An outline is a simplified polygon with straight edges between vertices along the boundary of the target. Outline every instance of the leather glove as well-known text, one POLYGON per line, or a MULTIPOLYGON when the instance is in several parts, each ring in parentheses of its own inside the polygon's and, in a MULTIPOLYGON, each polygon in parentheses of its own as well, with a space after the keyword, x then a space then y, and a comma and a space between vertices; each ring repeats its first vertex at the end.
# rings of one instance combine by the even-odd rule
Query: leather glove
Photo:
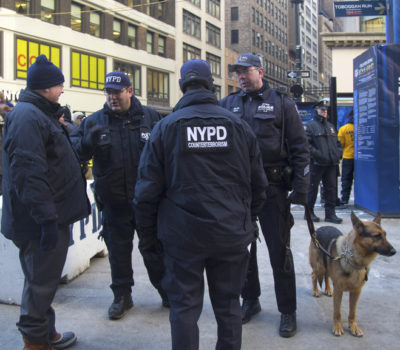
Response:
POLYGON ((109 134, 107 126, 101 125, 95 125, 92 121, 89 125, 88 123, 88 128, 83 140, 83 144, 87 147, 94 150, 96 148, 100 141, 102 135, 109 134))
POLYGON ((257 217, 256 216, 252 216, 252 223, 254 232, 255 240, 258 239, 259 239, 259 229, 257 221, 257 217))
POLYGON ((51 221, 43 225, 42 223, 42 227, 41 230, 42 232, 40 242, 40 249, 43 251, 49 251, 53 250, 56 246, 58 241, 58 226, 56 221, 51 221))
POLYGON ((307 202, 307 195, 306 193, 302 193, 295 190, 293 190, 290 194, 288 198, 290 202, 290 203, 294 204, 305 205, 307 202))

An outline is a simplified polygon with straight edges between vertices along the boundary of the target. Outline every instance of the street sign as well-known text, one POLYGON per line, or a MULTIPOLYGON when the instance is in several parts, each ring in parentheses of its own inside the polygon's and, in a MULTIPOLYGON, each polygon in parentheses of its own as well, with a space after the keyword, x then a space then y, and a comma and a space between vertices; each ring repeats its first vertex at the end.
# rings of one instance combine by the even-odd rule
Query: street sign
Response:
POLYGON ((304 71, 290 71, 287 73, 287 77, 293 79, 300 77, 298 78, 310 78, 310 71, 306 71, 302 70, 304 71))
POLYGON ((363 1, 346 1, 334 2, 335 17, 361 16, 378 16, 376 15, 382 16, 387 14, 386 4, 386 0, 371 0, 369 1, 365 0, 363 1))

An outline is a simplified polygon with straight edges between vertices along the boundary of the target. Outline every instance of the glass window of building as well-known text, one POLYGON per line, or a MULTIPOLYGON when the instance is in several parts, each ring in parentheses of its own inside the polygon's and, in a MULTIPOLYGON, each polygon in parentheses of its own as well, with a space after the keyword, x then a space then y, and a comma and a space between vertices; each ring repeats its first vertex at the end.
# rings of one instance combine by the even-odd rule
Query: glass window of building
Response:
POLYGON ((127 74, 129 77, 131 81, 133 87, 133 91, 135 96, 140 96, 142 95, 141 88, 141 67, 139 66, 134 65, 118 61, 114 61, 114 71, 121 71, 127 74))
POLYGON ((239 42, 239 30, 235 29, 236 30, 231 30, 231 44, 238 44, 239 42))
POLYGON ((106 61, 104 57, 95 56, 90 54, 85 53, 76 51, 71 51, 71 82, 72 86, 77 87, 100 90, 104 89, 104 83, 106 72, 106 61))
POLYGON ((158 71, 151 69, 147 69, 147 97, 150 99, 156 100, 162 103, 169 104, 169 77, 168 73, 158 71))
POLYGON ((220 28, 217 27, 207 22, 206 25, 206 29, 207 43, 219 48, 220 48, 221 42, 221 33, 220 28))
POLYGON ((74 3, 72 3, 71 6, 71 22, 70 24, 72 29, 81 32, 82 30, 82 6, 78 4, 74 3))
POLYGON ((55 0, 41 0, 41 20, 45 21, 49 23, 55 23, 55 16, 54 18, 55 10, 55 0))
POLYGON ((41 54, 43 54, 55 65, 59 68, 61 68, 61 49, 59 46, 51 45, 47 43, 37 41, 20 37, 16 37, 16 79, 26 79, 29 66, 35 62, 35 58, 41 54))
POLYGON ((121 43, 121 31, 122 23, 120 20, 114 19, 113 22, 113 41, 117 43, 121 43))
POLYGON ((197 48, 192 46, 185 43, 183 43, 183 62, 185 62, 192 59, 200 59, 201 57, 201 50, 197 48))
POLYGON ((129 24, 128 27, 128 31, 127 35, 128 39, 128 46, 132 47, 133 48, 137 48, 137 27, 129 24))
POLYGON ((26 15, 31 13, 31 0, 27 0, 23 1, 15 1, 16 8, 16 12, 23 15, 26 15))
POLYGON ((214 84, 214 90, 215 88, 214 92, 218 100, 222 99, 221 98, 221 86, 217 85, 214 84))
POLYGON ((188 1, 200 8, 201 6, 201 0, 186 0, 188 1))
POLYGON ((94 35, 92 36, 100 37, 100 24, 101 16, 99 13, 95 12, 90 12, 89 21, 89 34, 94 35))
POLYGON ((147 31, 146 36, 146 51, 149 53, 154 53, 153 50, 154 37, 154 33, 149 31, 147 31))
POLYGON ((221 75, 221 58, 217 56, 207 52, 206 55, 206 59, 209 63, 210 64, 211 72, 214 76, 220 77, 221 75))
POLYGON ((239 14, 238 7, 231 7, 231 21, 237 21, 239 18, 239 14))
POLYGON ((207 12, 213 16, 219 19, 220 17, 220 0, 207 0, 206 7, 207 12))
POLYGON ((183 32, 190 35, 200 39, 201 37, 201 21, 200 17, 196 16, 193 14, 185 10, 183 10, 183 32))
POLYGON ((158 55, 161 56, 165 57, 166 53, 166 37, 159 35, 158 40, 158 55))

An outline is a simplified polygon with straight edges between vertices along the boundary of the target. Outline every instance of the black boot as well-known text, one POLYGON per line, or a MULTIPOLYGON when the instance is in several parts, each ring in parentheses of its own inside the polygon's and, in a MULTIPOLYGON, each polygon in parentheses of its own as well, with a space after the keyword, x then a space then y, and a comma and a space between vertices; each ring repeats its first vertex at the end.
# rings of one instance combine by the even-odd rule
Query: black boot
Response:
POLYGON ((328 222, 338 224, 342 223, 343 220, 341 218, 337 217, 334 209, 327 209, 325 213, 325 222, 328 222))
POLYGON ((280 336, 286 338, 294 336, 297 330, 296 313, 295 311, 294 313, 288 314, 281 314, 281 318, 279 332, 280 336))
POLYGON ((122 318, 127 312, 127 311, 133 307, 133 303, 132 298, 130 294, 124 294, 126 295, 119 296, 115 296, 114 300, 110 307, 108 311, 109 318, 112 320, 116 320, 122 318))
POLYGON ((254 299, 243 299, 242 308, 241 307, 242 315, 242 324, 244 324, 250 321, 252 317, 261 311, 261 306, 258 298, 254 299))

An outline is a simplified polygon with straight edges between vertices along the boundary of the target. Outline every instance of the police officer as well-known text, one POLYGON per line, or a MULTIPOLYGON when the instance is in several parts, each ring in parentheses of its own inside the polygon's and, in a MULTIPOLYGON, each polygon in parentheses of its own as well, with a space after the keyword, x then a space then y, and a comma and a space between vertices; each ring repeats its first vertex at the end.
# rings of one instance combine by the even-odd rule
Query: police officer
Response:
POLYGON ((336 216, 335 209, 337 193, 337 168, 342 156, 342 148, 337 136, 335 127, 327 120, 328 114, 328 105, 326 100, 322 100, 314 105, 314 115, 313 119, 306 123, 305 128, 309 143, 311 158, 311 168, 310 185, 307 197, 307 202, 311 212, 311 217, 314 222, 319 222, 320 218, 315 215, 314 211, 314 207, 318 192, 318 187, 321 180, 324 188, 325 206, 325 221, 338 224, 342 222, 342 219, 336 216))
POLYGON ((173 350, 199 350, 199 335, 197 323, 202 309, 204 293, 204 271, 206 271, 210 296, 218 326, 218 339, 216 349, 231 350, 241 349, 241 330, 240 290, 244 280, 248 257, 247 245, 255 239, 252 217, 258 214, 264 201, 267 182, 262 166, 261 156, 254 134, 246 123, 219 106, 213 90, 213 80, 208 62, 196 59, 186 62, 181 68, 180 85, 184 95, 175 107, 174 112, 156 125, 144 150, 140 162, 135 195, 138 229, 141 242, 152 251, 160 244, 157 238, 161 241, 164 250, 166 270, 163 284, 171 305, 170 318, 173 350))
MULTIPOLYGON (((117 71, 106 74, 105 87, 106 102, 103 108, 83 120, 79 127, 72 132, 71 139, 80 157, 82 162, 90 160, 93 156, 93 165, 94 187, 96 200, 103 213, 103 229, 102 234, 108 249, 112 282, 111 286, 114 296, 114 300, 108 311, 109 318, 113 320, 121 318, 133 305, 131 291, 133 284, 132 255, 134 231, 136 227, 133 200, 140 154, 153 126, 160 118, 159 113, 148 107, 142 106, 138 99, 133 95, 133 89, 129 78, 125 73, 117 71)), ((169 305, 160 284, 163 273, 162 257, 142 255, 148 271, 150 280, 162 297, 164 307, 169 305)))
MULTIPOLYGON (((267 244, 274 277, 276 298, 281 317, 279 332, 282 337, 292 337, 296 331, 296 297, 295 274, 292 256, 290 248, 290 229, 293 224, 293 218, 290 212, 290 203, 305 204, 309 180, 309 154, 306 136, 294 102, 289 98, 270 88, 268 82, 263 79, 264 70, 259 57, 250 53, 245 53, 240 55, 235 64, 231 68, 236 74, 241 87, 241 91, 236 92, 221 100, 220 104, 245 120, 256 133, 263 159, 263 165, 270 185, 267 192, 267 200, 259 216, 261 228, 267 244), (293 186, 293 190, 288 199, 288 192, 293 186)), ((256 243, 253 243, 246 283, 242 292, 243 301, 242 308, 243 323, 248 322, 252 316, 261 311, 259 300, 260 292, 256 251, 256 243)))

